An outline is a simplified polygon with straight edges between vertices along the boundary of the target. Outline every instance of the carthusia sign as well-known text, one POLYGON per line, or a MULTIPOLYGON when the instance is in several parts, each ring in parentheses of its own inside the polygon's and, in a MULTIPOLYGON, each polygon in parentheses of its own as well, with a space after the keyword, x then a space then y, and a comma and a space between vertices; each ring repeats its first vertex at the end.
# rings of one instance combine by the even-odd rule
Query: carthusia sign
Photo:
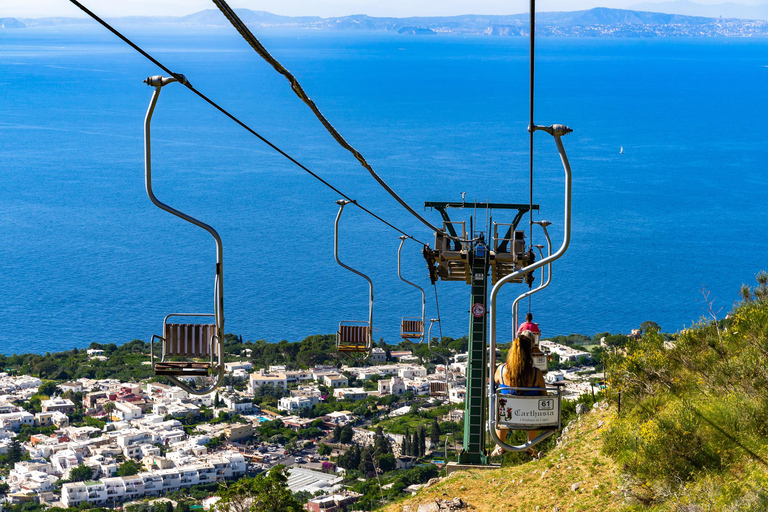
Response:
POLYGON ((532 427, 536 428, 557 427, 559 423, 559 412, 555 397, 531 396, 500 396, 498 400, 498 423, 507 426, 513 426, 521 428, 532 427))

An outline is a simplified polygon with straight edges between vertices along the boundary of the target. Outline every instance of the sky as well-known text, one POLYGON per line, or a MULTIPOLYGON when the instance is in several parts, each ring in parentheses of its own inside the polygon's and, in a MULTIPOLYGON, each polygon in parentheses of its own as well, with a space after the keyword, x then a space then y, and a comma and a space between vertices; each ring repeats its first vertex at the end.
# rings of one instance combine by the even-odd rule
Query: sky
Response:
MULTIPOLYGON (((339 16, 353 14, 366 14, 374 16, 394 16, 480 14, 514 14, 528 11, 528 1, 522 0, 409 0, 229 0, 232 7, 267 11, 277 14, 298 15, 339 16)), ((135 15, 184 15, 215 7, 211 0, 80 0, 87 7, 104 16, 111 17, 135 15)), ((33 18, 53 16, 78 17, 83 14, 67 0, 0 0, 0 17, 24 17, 33 18)), ((538 0, 537 11, 570 11, 598 7, 628 8, 644 0, 538 0)), ((719 3, 718 0, 699 0, 698 3, 719 3)), ((740 3, 763 3, 758 0, 746 0, 740 3)))
MULTIPOLYGON (((295 16, 299 15, 336 16, 355 14, 367 14, 373 16, 415 16, 473 14, 514 14, 528 11, 528 1, 522 0, 321 0, 229 0, 231 7, 266 11, 278 14, 295 16)), ((80 0, 83 4, 102 16, 111 17, 139 15, 169 16, 181 16, 216 7, 210 0, 80 0)), ((85 16, 67 0, 0 0, 0 17, 36 18, 53 16, 74 17, 85 16)), ((597 7, 630 8, 641 3, 646 7, 650 3, 656 3, 664 0, 538 0, 537 11, 571 11, 597 7)), ((768 5, 767 0, 740 0, 737 5, 768 5)), ((720 4, 729 0, 697 0, 696 4, 720 4)))

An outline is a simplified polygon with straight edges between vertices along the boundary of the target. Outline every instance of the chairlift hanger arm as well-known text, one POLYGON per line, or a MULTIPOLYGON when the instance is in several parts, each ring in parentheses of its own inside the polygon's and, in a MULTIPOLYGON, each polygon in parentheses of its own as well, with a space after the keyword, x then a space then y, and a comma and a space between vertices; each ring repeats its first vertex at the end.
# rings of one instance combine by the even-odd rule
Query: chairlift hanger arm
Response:
MULTIPOLYGON (((496 302, 498 294, 502 286, 514 279, 529 273, 560 258, 569 248, 571 233, 571 190, 572 184, 571 169, 561 137, 573 130, 563 125, 553 125, 548 127, 532 126, 532 131, 542 130, 548 133, 554 137, 564 170, 565 178, 564 223, 564 233, 562 245, 555 253, 547 257, 510 274, 499 280, 490 292, 488 312, 488 331, 490 352, 489 361, 489 375, 494 375, 496 367, 496 319, 497 313, 496 302)), ((516 446, 510 445, 501 440, 496 433, 496 384, 491 377, 488 387, 488 401, 489 405, 488 424, 489 433, 493 441, 502 448, 509 451, 523 451, 551 435, 554 431, 544 432, 536 438, 523 445, 516 446)))
POLYGON ((217 327, 222 326, 224 322, 223 309, 223 245, 219 234, 212 226, 172 207, 161 201, 155 196, 152 185, 151 146, 151 134, 150 127, 152 118, 162 87, 178 80, 174 77, 165 77, 155 76, 147 78, 146 83, 155 87, 145 118, 144 130, 145 134, 145 186, 149 198, 157 207, 207 231, 213 238, 216 244, 216 254, 217 258, 215 292, 217 297, 216 304, 216 321, 217 327))
POLYGON ((420 291, 422 299, 421 302, 421 335, 418 344, 422 343, 424 339, 424 330, 426 318, 425 316, 426 306, 425 307, 426 301, 424 289, 410 281, 406 280, 402 275, 401 268, 401 254, 403 246, 408 237, 404 236, 398 237, 401 241, 398 250, 398 277, 404 282, 416 288, 420 291))

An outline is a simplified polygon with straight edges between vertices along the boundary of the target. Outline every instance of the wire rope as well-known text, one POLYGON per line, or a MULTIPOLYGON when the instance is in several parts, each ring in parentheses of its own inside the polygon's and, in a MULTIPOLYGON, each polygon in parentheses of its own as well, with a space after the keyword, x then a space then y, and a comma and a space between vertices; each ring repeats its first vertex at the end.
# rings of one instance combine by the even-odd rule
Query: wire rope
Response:
POLYGON ((343 137, 321 112, 314 101, 308 96, 293 74, 288 71, 278 60, 274 58, 264 46, 230 7, 225 0, 211 0, 219 9, 250 46, 268 63, 291 84, 291 88, 294 92, 311 110, 324 127, 340 146, 350 152, 381 186, 411 214, 432 230, 445 235, 444 231, 435 226, 419 214, 388 185, 374 170, 361 153, 349 143, 343 137))
MULTIPOLYGON (((534 96, 535 74, 535 0, 530 0, 530 29, 530 54, 529 59, 530 63, 529 90, 529 170, 529 241, 531 248, 533 245, 533 193, 534 171, 534 96)), ((528 306, 528 313, 531 313, 531 298, 529 295, 528 306)))
POLYGON ((425 247, 429 245, 421 241, 394 225, 360 204, 302 164, 221 106, 191 85, 187 78, 183 75, 172 71, 128 38, 82 4, 77 0, 69 0, 76 6, 93 19, 162 70, 175 78, 195 94, 281 155, 329 188, 362 210, 387 226, 421 244, 425 247))

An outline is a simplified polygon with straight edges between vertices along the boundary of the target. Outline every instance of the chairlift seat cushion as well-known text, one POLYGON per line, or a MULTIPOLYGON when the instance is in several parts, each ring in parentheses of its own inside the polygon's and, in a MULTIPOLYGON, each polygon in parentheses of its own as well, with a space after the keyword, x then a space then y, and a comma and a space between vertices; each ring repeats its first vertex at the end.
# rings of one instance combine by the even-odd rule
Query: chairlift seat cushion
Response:
POLYGON ((164 348, 163 353, 165 357, 176 356, 195 358, 206 358, 210 357, 215 348, 212 348, 213 344, 213 339, 216 334, 216 328, 215 324, 197 324, 175 323, 166 323, 164 327, 164 348))

